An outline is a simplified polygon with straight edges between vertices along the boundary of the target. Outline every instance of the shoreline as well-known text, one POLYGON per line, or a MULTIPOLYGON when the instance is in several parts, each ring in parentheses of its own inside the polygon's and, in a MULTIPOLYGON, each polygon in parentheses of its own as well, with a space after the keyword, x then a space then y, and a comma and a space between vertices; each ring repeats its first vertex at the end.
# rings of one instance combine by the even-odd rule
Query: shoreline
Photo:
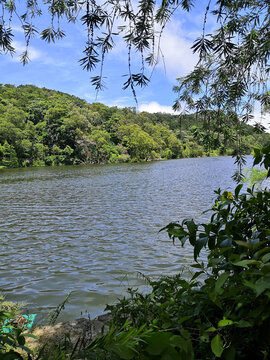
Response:
MULTIPOLYGON (((28 166, 10 167, 0 166, 0 171, 2 170, 6 170, 31 169, 41 169, 69 167, 73 167, 73 166, 77 167, 94 166, 114 166, 121 165, 138 164, 142 164, 154 162, 171 161, 175 160, 190 159, 210 158, 225 157, 231 157, 234 155, 232 154, 222 154, 212 155, 214 154, 210 155, 211 156, 205 155, 189 157, 167 158, 163 158, 151 159, 139 161, 132 161, 111 163, 107 162, 97 163, 86 163, 68 164, 50 165, 28 166)), ((247 156, 252 156, 252 154, 244 154, 245 158, 247 156)))

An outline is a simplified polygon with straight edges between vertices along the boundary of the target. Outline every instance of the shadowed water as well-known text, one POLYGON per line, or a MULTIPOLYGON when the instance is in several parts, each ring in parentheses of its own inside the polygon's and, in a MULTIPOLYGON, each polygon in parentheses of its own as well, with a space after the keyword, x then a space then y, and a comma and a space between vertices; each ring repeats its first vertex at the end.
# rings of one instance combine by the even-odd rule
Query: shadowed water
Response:
POLYGON ((68 292, 73 291, 70 302, 62 317, 68 319, 78 317, 81 311, 88 310, 92 318, 102 312, 106 303, 112 302, 123 294, 127 287, 143 285, 143 280, 138 276, 138 272, 153 276, 178 272, 183 264, 192 263, 192 252, 190 247, 181 248, 172 244, 164 233, 158 233, 159 229, 170 222, 191 217, 201 220, 207 220, 210 215, 202 214, 211 204, 216 195, 212 192, 220 186, 224 190, 235 186, 231 178, 234 169, 233 160, 228 157, 187 159, 139 164, 127 164, 111 166, 79 166, 6 170, 0 171, 0 288, 10 300, 27 302, 29 311, 38 311, 40 315, 39 320, 44 319, 47 313, 64 299, 68 292))

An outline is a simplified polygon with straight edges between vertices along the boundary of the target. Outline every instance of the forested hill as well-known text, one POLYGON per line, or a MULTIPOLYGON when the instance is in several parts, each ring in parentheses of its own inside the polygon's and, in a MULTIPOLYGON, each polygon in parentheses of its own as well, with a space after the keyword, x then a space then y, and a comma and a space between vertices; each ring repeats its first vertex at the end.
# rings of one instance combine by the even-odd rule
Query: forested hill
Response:
POLYGON ((187 157, 194 157, 208 155, 231 154, 235 151, 235 136, 241 134, 241 146, 243 151, 249 154, 255 146, 265 145, 270 142, 270 135, 265 133, 257 134, 252 127, 214 114, 207 117, 188 115, 183 116, 163 114, 136 113, 135 108, 126 108, 108 107, 100 103, 88 104, 85 100, 60 92, 30 85, 25 85, 16 87, 11 85, 0 85, 0 167, 34 166, 89 163, 111 163, 187 157))

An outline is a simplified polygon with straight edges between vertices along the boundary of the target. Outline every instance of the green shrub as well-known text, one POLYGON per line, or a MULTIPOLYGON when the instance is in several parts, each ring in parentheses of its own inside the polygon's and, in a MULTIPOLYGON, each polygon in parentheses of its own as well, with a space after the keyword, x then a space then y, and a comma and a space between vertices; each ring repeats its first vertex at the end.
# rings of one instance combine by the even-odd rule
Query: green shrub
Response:
POLYGON ((41 167, 45 166, 45 162, 42 160, 37 160, 33 162, 32 166, 35 167, 41 167))
POLYGON ((20 328, 12 326, 8 326, 13 330, 9 333, 4 333, 2 326, 6 320, 12 319, 13 315, 8 312, 0 311, 0 360, 22 360, 27 359, 31 360, 35 358, 32 350, 25 346, 27 336, 34 337, 35 339, 35 336, 28 334, 23 334, 23 330, 20 328))
POLYGON ((151 160, 155 160, 160 159, 160 154, 153 150, 151 152, 150 158, 151 160))
POLYGON ((173 155, 171 150, 169 148, 165 148, 167 149, 161 151, 161 157, 167 159, 172 159, 172 155, 173 155))
POLYGON ((120 163, 124 163, 130 161, 130 155, 128 154, 120 154, 118 158, 118 159, 120 163))
POLYGON ((20 303, 17 303, 5 300, 5 298, 0 292, 0 311, 7 312, 11 314, 9 315, 15 316, 21 313, 22 307, 23 309, 24 304, 20 303))
POLYGON ((6 321, 9 321, 19 315, 24 305, 22 304, 6 301, 3 295, 0 294, 0 359, 3 360, 32 359, 33 352, 29 348, 25 346, 25 337, 28 336, 35 337, 28 334, 24 334, 22 329, 11 325, 7 326, 12 330, 9 333, 5 332, 3 328, 4 322, 7 327, 6 321))
POLYGON ((115 154, 116 153, 112 153, 110 154, 109 163, 118 163, 119 161, 119 155, 115 154))
POLYGON ((250 186, 252 186, 256 184, 257 186, 261 186, 267 175, 267 170, 263 170, 254 168, 250 169, 247 169, 245 172, 245 182, 247 181, 250 186))

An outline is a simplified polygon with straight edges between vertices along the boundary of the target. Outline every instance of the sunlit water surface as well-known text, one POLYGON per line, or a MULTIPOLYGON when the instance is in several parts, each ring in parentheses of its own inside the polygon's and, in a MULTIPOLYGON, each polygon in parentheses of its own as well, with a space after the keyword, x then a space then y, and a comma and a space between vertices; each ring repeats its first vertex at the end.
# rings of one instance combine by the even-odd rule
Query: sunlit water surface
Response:
MULTIPOLYGON (((152 277, 179 272, 183 266, 193 262, 192 250, 188 245, 183 248, 172 244, 165 233, 159 233, 159 230, 170 222, 192 217, 201 221, 209 219, 209 214, 201 214, 210 207, 215 196, 214 190, 220 187, 224 190, 235 187, 231 177, 235 167, 230 157, 185 159, 139 164, 127 164, 111 166, 77 166, 4 170, 0 170, 0 288, 6 295, 7 299, 26 302, 28 311, 39 313, 38 321, 45 321, 48 312, 62 302, 67 294, 73 290, 70 301, 62 315, 62 320, 79 317, 81 312, 87 310, 92 318, 102 313, 106 303, 111 303, 123 295, 129 286, 143 286, 144 280, 137 274, 141 272, 152 277)), ((250 157, 247 165, 251 165, 250 157)))

